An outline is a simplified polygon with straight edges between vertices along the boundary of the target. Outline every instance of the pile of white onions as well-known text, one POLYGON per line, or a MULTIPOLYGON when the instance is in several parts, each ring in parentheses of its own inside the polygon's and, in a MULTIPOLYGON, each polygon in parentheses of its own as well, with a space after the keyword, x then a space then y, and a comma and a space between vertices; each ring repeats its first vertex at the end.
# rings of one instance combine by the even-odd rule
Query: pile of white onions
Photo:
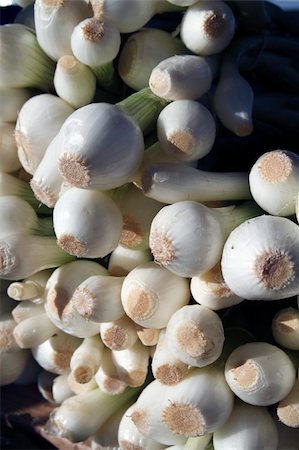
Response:
MULTIPOLYGON (((247 172, 217 172, 200 170, 197 163, 213 150, 222 118, 226 113, 226 78, 230 71, 221 62, 221 55, 234 39, 237 23, 231 7, 225 1, 159 0, 36 0, 16 3, 24 8, 14 24, 0 25, 0 98, 2 111, 0 117, 0 279, 1 283, 0 346, 0 385, 36 383, 42 396, 54 405, 44 431, 77 443, 88 439, 92 449, 184 450, 284 449, 280 428, 299 435, 299 312, 299 155, 291 149, 275 149, 263 152, 247 172), (225 313, 242 303, 267 302, 275 300, 288 301, 272 318, 271 341, 260 340, 242 326, 224 322, 225 313), (180 12, 182 20, 177 35, 147 25, 155 15, 167 12, 180 12), (214 108, 204 95, 214 95, 214 108), (215 80, 220 80, 215 93, 215 80)), ((253 125, 250 115, 252 93, 235 72, 245 111, 229 112, 227 128, 239 136, 250 134, 253 125)))

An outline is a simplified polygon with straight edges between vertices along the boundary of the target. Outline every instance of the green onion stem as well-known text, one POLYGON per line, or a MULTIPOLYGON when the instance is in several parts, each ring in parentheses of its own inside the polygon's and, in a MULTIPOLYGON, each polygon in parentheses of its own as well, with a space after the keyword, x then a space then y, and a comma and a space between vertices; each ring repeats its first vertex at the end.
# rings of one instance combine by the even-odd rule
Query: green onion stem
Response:
POLYGON ((166 100, 159 97, 152 93, 149 87, 146 87, 137 92, 133 93, 125 99, 117 103, 116 105, 121 108, 125 111, 136 120, 142 131, 146 134, 153 131, 159 114, 162 110, 162 109, 170 102, 166 100))
POLYGON ((121 80, 118 76, 116 70, 115 70, 113 61, 104 64, 96 67, 90 67, 96 77, 99 88, 107 91, 115 95, 123 95, 124 86, 121 80))

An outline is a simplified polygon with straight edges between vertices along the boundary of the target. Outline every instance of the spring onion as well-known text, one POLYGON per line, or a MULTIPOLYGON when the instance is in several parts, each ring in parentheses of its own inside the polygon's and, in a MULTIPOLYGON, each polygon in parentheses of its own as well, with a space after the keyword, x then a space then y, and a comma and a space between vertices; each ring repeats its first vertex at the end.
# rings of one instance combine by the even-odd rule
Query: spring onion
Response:
POLYGON ((85 383, 81 383, 77 381, 74 377, 73 371, 68 374, 68 382, 69 386, 73 393, 77 395, 83 393, 91 391, 97 388, 97 384, 94 376, 88 381, 85 383))
POLYGON ((152 347, 156 348, 155 347, 158 341, 160 333, 160 329, 142 327, 142 326, 136 324, 136 328, 137 334, 139 338, 143 345, 152 347))
POLYGON ((15 306, 11 312, 11 314, 16 323, 19 323, 25 319, 33 317, 33 316, 43 314, 45 310, 44 309, 44 305, 42 304, 36 304, 32 302, 22 302, 15 306))
POLYGON ((0 239, 0 276, 5 279, 12 280, 16 280, 25 278, 35 273, 44 269, 57 267, 74 259, 75 258, 65 252, 57 246, 55 238, 50 236, 28 235, 21 233, 14 233, 0 239))
POLYGON ((95 375, 95 380, 100 389, 104 392, 112 396, 120 394, 124 392, 128 385, 125 381, 121 379, 116 366, 112 359, 112 355, 111 350, 106 347, 104 347, 101 364, 95 375))
POLYGON ((47 371, 58 375, 62 374, 69 373, 71 356, 77 347, 81 344, 82 340, 74 336, 65 333, 59 330, 56 334, 41 344, 31 349, 32 354, 34 358, 43 369, 47 371))
POLYGON ((123 350, 132 346, 137 341, 138 337, 136 330, 135 323, 124 314, 119 320, 103 323, 102 322, 100 329, 100 335, 104 344, 108 348, 112 350, 123 350))
POLYGON ((200 275, 192 277, 190 283, 190 289, 193 299, 198 303, 215 311, 230 307, 243 301, 243 299, 235 294, 229 289, 224 280, 222 274, 220 260, 215 266, 206 272, 200 275))
POLYGON ((15 127, 14 123, 0 123, 0 171, 10 173, 17 171, 21 168, 21 163, 18 157, 17 147, 14 140, 14 131, 15 127))
POLYGON ((141 177, 141 185, 144 195, 161 202, 168 203, 173 203, 188 200, 200 202, 231 200, 247 200, 251 198, 248 180, 248 174, 244 172, 214 172, 195 168, 182 163, 181 162, 161 162, 145 165, 141 177))
POLYGON ((216 1, 204 0, 189 6, 185 12, 180 27, 180 36, 182 41, 186 46, 190 50, 194 53, 200 55, 210 55, 219 53, 225 49, 234 37, 236 24, 234 15, 227 3, 220 1, 216 1))
POLYGON ((28 300, 36 304, 42 304, 44 300, 43 296, 45 287, 48 280, 50 276, 54 269, 45 269, 34 274, 20 281, 10 283, 7 289, 7 294, 13 299, 19 301, 28 300))
POLYGON ((41 344, 53 336, 56 332, 57 328, 52 322, 49 318, 45 312, 37 315, 27 318, 18 323, 14 329, 13 333, 14 337, 20 348, 32 348, 37 346, 41 344))
POLYGON ((217 313, 202 305, 186 305, 173 313, 168 322, 166 328, 166 340, 170 350, 178 359, 188 365, 195 367, 204 367, 216 361, 222 353, 225 336, 222 322, 217 313))
POLYGON ((251 193, 254 199, 264 210, 270 214, 278 216, 289 216, 295 213, 296 198, 299 190, 299 157, 296 153, 286 150, 274 150, 263 153, 255 162, 249 172, 249 183, 251 193))
POLYGON ((36 95, 25 102, 19 112, 15 130, 15 137, 18 150, 18 155, 23 167, 28 173, 33 174, 37 168, 49 144, 59 131, 61 126, 66 119, 74 110, 72 106, 56 95, 43 93, 43 94, 36 95))
POLYGON ((26 201, 20 197, 12 195, 5 196, 0 196, 0 208, 2 213, 0 219, 0 234, 1 238, 16 233, 44 236, 54 236, 53 231, 52 217, 45 217, 43 218, 39 217, 31 205, 26 201))
POLYGON ((76 395, 67 399, 57 408, 53 410, 45 427, 49 433, 59 437, 63 437, 68 439, 72 442, 80 442, 92 435, 104 424, 107 419, 128 401, 136 396, 139 390, 129 388, 121 394, 115 396, 111 396, 103 392, 98 388, 76 395))
POLYGON ((299 380, 298 375, 292 388, 288 394, 282 399, 279 402, 276 409, 277 415, 280 421, 285 425, 292 428, 299 428, 299 380))
POLYGON ((118 64, 118 73, 125 84, 136 91, 146 88, 149 84, 149 80, 152 70, 164 59, 177 54, 186 54, 186 48, 179 38, 175 37, 168 32, 157 28, 144 27, 129 36, 124 45, 120 50, 118 64))
POLYGON ((221 264, 223 276, 226 283, 235 294, 247 300, 278 300, 299 294, 298 252, 299 246, 299 226, 288 218, 268 215, 261 215, 245 221, 235 228, 228 237, 224 245, 221 264))
POLYGON ((163 59, 152 71, 149 80, 149 86, 153 93, 167 100, 172 101, 182 99, 196 100, 208 92, 211 87, 216 71, 218 65, 216 60, 212 57, 207 57, 196 55, 186 54, 184 55, 176 55, 163 59))
POLYGON ((0 101, 1 105, 0 114, 0 122, 8 122, 15 123, 18 117, 18 113, 25 102, 31 98, 34 94, 34 90, 29 89, 25 88, 4 87, 0 87, 0 101))
POLYGON ((250 202, 239 205, 232 205, 219 208, 210 208, 200 203, 192 201, 181 201, 170 205, 164 206, 153 219, 150 232, 149 242, 155 261, 172 272, 182 277, 190 277, 197 276, 210 270, 220 259, 225 241, 231 230, 248 218, 256 215, 256 210, 255 205, 250 202))
POLYGON ((166 447, 162 444, 146 437, 141 433, 138 430, 131 419, 131 416, 134 411, 135 404, 133 404, 123 413, 118 429, 118 442, 120 447, 124 449, 135 448, 139 450, 162 450, 166 447))
POLYGON ((272 334, 274 339, 276 343, 283 347, 287 349, 295 350, 299 350, 299 309, 291 307, 280 309, 275 315, 272 320, 272 334))
POLYGON ((54 76, 54 85, 57 95, 76 109, 92 102, 94 98, 96 90, 96 79, 89 67, 79 61, 72 55, 65 55, 60 57, 57 63, 54 76))
POLYGON ((68 376, 69 374, 67 372, 59 375, 56 375, 53 381, 52 388, 52 393, 53 399, 55 403, 60 404, 65 400, 70 397, 74 395, 70 388, 69 384, 68 383, 68 376))
POLYGON ((104 345, 98 334, 84 339, 83 340, 79 347, 77 347, 72 355, 70 362, 70 369, 74 380, 78 383, 84 384, 90 382, 94 376, 100 366, 104 350, 104 345))
POLYGON ((148 240, 151 222, 154 217, 164 204, 153 199, 145 197, 141 191, 134 185, 130 183, 118 202, 119 208, 122 214, 123 225, 121 234, 118 243, 124 247, 131 249, 149 249, 149 244, 148 240), (142 215, 139 211, 143 211, 142 215))
POLYGON ((17 323, 13 317, 10 313, 2 313, 0 321, 0 353, 4 352, 8 352, 19 351, 20 347, 15 338, 13 333, 17 323))
POLYGON ((166 330, 164 329, 160 331, 158 341, 155 348, 152 359, 151 367, 154 377, 158 380, 163 384, 169 385, 173 385, 179 383, 186 375, 188 371, 188 365, 179 359, 173 354, 166 338, 166 330))
POLYGON ((0 27, 0 38, 1 42, 0 53, 0 58, 2 62, 0 72, 0 86, 7 88, 36 88, 46 92, 53 90, 53 77, 55 69, 55 64, 44 52, 40 47, 34 32, 24 25, 20 24, 7 24, 0 27), (15 70, 16 60, 23 70, 15 70))
MULTIPOLYGON (((72 295, 72 303, 80 317, 88 323, 94 323, 94 327, 96 328, 96 323, 109 322, 120 319, 125 314, 121 299, 121 291, 124 277, 119 277, 109 276, 105 273, 90 276, 86 278, 80 283, 77 286, 72 295)), ((100 327, 98 324, 98 328, 100 331, 100 327)))
POLYGON ((83 189, 72 187, 63 193, 55 204, 53 212, 53 223, 58 245, 67 252, 78 257, 93 258, 99 258, 107 255, 116 248, 122 232, 123 222, 121 211, 110 197, 99 191, 91 189, 83 189), (80 220, 84 216, 84 221, 80 220))
POLYGON ((111 252, 109 259, 108 266, 108 270, 110 275, 119 277, 127 275, 131 270, 139 265, 151 261, 152 257, 149 249, 141 250, 130 249, 118 244, 116 248, 111 252))
POLYGON ((77 0, 75 2, 68 0, 56 0, 52 1, 44 0, 37 0, 34 4, 34 11, 35 29, 38 42, 40 46, 43 50, 52 60, 56 61, 62 56, 72 54, 71 47, 71 35, 74 27, 80 22, 86 18, 92 16, 92 11, 89 4, 84 0, 77 0))
POLYGON ((140 386, 144 384, 148 375, 149 367, 150 349, 142 344, 138 339, 132 346, 123 350, 111 350, 111 357, 114 364, 116 368, 119 378, 129 386, 134 387, 140 386))
POLYGON ((46 297, 45 308, 48 316, 59 329, 65 332, 81 338, 92 336, 99 333, 100 328, 98 323, 86 321, 79 313, 76 308, 72 297, 77 287, 85 280, 95 275, 107 275, 108 271, 100 264, 94 261, 82 259, 57 267, 51 275, 47 283, 45 291, 45 299, 46 297))
POLYGON ((213 433, 213 445, 215 450, 247 449, 266 450, 273 450, 278 448, 278 432, 275 423, 266 407, 264 406, 253 406, 240 401, 236 401, 232 413, 224 425, 213 433))
POLYGON ((121 296, 123 307, 127 315, 136 323, 144 327, 161 329, 167 325, 169 319, 174 312, 181 307, 187 304, 190 298, 189 284, 187 280, 172 273, 164 267, 160 266, 152 261, 138 266, 129 273, 125 278, 122 285, 121 296))
POLYGON ((183 99, 181 100, 176 100, 170 103, 161 111, 157 120, 157 136, 163 150, 167 153, 174 153, 178 159, 190 161, 199 159, 207 155, 211 150, 214 144, 216 135, 216 124, 212 115, 206 107, 197 101, 191 100, 183 99))
POLYGON ((0 196, 16 196, 20 197, 29 203, 34 209, 38 213, 50 215, 51 211, 50 209, 40 203, 36 198, 28 183, 27 182, 12 175, 7 173, 0 172, 0 196))
POLYGON ((91 4, 93 8, 94 14, 97 17, 105 17, 114 24, 121 33, 131 33, 140 29, 152 18, 156 11, 156 0, 148 0, 145 2, 142 0, 91 0, 91 4))
POLYGON ((294 385, 296 377, 296 371, 293 362, 285 351, 274 345, 267 342, 251 342, 246 344, 238 346, 229 356, 225 365, 225 378, 230 388, 240 399, 249 404, 259 406, 267 406, 278 402, 288 395, 294 385))

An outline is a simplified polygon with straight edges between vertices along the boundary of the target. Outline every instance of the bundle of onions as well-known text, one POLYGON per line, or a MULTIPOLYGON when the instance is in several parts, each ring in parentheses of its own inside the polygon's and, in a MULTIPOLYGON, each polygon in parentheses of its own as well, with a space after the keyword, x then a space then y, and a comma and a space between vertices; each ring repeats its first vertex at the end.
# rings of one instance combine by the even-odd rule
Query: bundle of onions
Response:
POLYGON ((249 404, 259 406, 267 406, 272 405, 280 401, 287 396, 293 387, 296 379, 296 370, 293 362, 286 352, 282 350, 278 347, 267 342, 251 342, 237 347, 228 357, 225 366, 225 378, 230 388, 240 399, 249 404))
POLYGON ((138 266, 129 273, 124 279, 121 290, 121 299, 123 307, 126 313, 133 321, 142 326, 152 328, 161 329, 165 327, 172 314, 178 309, 188 303, 190 296, 189 284, 187 280, 172 273, 165 268, 160 266, 151 260, 150 262, 138 266))
POLYGON ((225 282, 236 295, 249 300, 277 300, 290 297, 299 293, 298 253, 299 249, 299 226, 288 218, 268 215, 262 215, 243 222, 232 231, 224 244, 221 262, 222 271, 225 282))
POLYGON ((207 57, 189 54, 182 55, 174 55, 164 59, 152 70, 149 80, 149 86, 153 93, 170 101, 182 99, 187 99, 194 100, 198 99, 209 91, 218 66, 216 58, 211 56, 207 57))
POLYGON ((273 150, 263 153, 255 162, 249 172, 249 184, 251 193, 254 199, 264 210, 270 214, 278 216, 289 216, 295 213, 296 205, 296 201, 299 189, 299 157, 296 153, 286 150, 273 150))
POLYGON ((182 277, 190 277, 197 276, 210 270, 220 259, 225 241, 231 230, 244 221, 257 214, 255 205, 250 202, 242 204, 238 206, 232 205, 219 208, 211 208, 197 202, 185 200, 165 206, 159 211, 152 221, 149 240, 150 245, 155 261, 174 273, 182 277))
POLYGON ((53 90, 53 77, 55 69, 55 64, 44 52, 40 47, 34 32, 23 24, 11 24, 1 25, 0 30, 0 38, 1 42, 0 53, 1 64, 0 73, 0 87, 11 88, 36 88, 46 92, 53 90), (15 70, 16 60, 22 69, 23 70, 15 70))
POLYGON ((180 28, 180 36, 182 41, 186 46, 190 50, 194 53, 200 55, 210 55, 219 53, 226 48, 234 36, 236 23, 234 14, 230 7, 225 2, 217 1, 204 0, 191 5, 186 10, 183 17, 180 28))
POLYGON ((115 249, 119 241, 123 227, 123 220, 121 212, 113 200, 107 195, 101 191, 90 189, 80 189, 75 187, 71 187, 62 194, 56 203, 53 210, 53 225, 58 245, 67 252, 78 257, 93 258, 98 258, 106 256, 115 249), (84 216, 84 221, 80 220, 84 216))
POLYGON ((23 167, 28 173, 33 174, 37 168, 49 144, 59 131, 63 123, 66 119, 74 110, 72 106, 56 95, 43 93, 43 94, 36 95, 25 102, 19 112, 15 128, 15 138, 18 149, 18 156, 23 167))
POLYGON ((174 153, 179 160, 184 160, 191 161, 200 159, 207 155, 213 147, 216 135, 216 124, 210 111, 202 104, 193 100, 184 99, 180 100, 176 100, 166 105, 159 115, 157 122, 157 136, 163 150, 167 153, 174 153))
POLYGON ((34 20, 37 39, 39 44, 44 51, 52 60, 56 61, 62 56, 72 54, 71 47, 71 35, 74 28, 77 24, 86 18, 92 16, 92 10, 89 4, 84 0, 76 0, 76 2, 69 0, 55 0, 50 2, 46 0, 37 0, 34 4, 34 20))

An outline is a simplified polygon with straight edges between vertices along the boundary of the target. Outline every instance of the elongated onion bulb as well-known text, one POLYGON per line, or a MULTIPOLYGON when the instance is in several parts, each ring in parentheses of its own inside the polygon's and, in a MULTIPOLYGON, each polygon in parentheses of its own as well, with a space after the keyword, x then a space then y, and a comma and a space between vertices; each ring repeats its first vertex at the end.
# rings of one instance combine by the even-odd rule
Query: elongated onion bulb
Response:
POLYGON ((278 403, 277 408, 277 415, 280 421, 284 424, 289 427, 299 429, 299 381, 298 376, 290 392, 278 403))
POLYGON ((68 253, 79 257, 92 258, 104 257, 116 248, 122 232, 123 224, 122 215, 119 209, 111 198, 100 191, 94 190, 89 190, 72 187, 63 193, 56 203, 53 212, 53 219, 54 229, 57 239, 57 244, 68 253))
POLYGON ((225 365, 225 378, 230 388, 241 400, 252 405, 263 406, 273 405, 283 399, 291 391, 296 379, 296 372, 294 364, 288 355, 278 347, 267 342, 250 342, 250 343, 238 346, 229 356, 225 365))
POLYGON ((186 47, 194 53, 200 55, 209 55, 218 53, 226 48, 234 36, 235 30, 235 20, 234 15, 231 9, 225 2, 204 0, 196 3, 188 7, 182 19, 180 33, 181 38, 186 47))
POLYGON ((190 298, 189 284, 187 280, 172 273, 165 268, 160 266, 152 261, 135 267, 125 278, 121 290, 121 297, 123 306, 126 313, 133 321, 142 326, 152 328, 164 328, 174 311, 187 304, 190 298))
POLYGON ((299 157, 296 153, 286 150, 275 150, 263 153, 252 166, 249 173, 249 183, 251 192, 254 199, 262 208, 270 214, 278 216, 288 216, 295 213, 296 205, 296 200, 299 189, 299 157))
POLYGON ((197 55, 187 55, 176 55, 163 59, 152 71, 149 80, 149 86, 153 93, 167 100, 172 101, 182 99, 187 99, 194 100, 198 99, 210 89, 213 80, 214 72, 214 68, 213 61, 208 58, 197 55))
POLYGON ((243 222, 232 231, 224 245, 221 264, 223 276, 226 283, 235 294, 245 299, 252 300, 272 300, 290 297, 299 293, 299 272, 298 265, 299 243, 299 226, 288 218, 266 215, 262 215, 243 222))

